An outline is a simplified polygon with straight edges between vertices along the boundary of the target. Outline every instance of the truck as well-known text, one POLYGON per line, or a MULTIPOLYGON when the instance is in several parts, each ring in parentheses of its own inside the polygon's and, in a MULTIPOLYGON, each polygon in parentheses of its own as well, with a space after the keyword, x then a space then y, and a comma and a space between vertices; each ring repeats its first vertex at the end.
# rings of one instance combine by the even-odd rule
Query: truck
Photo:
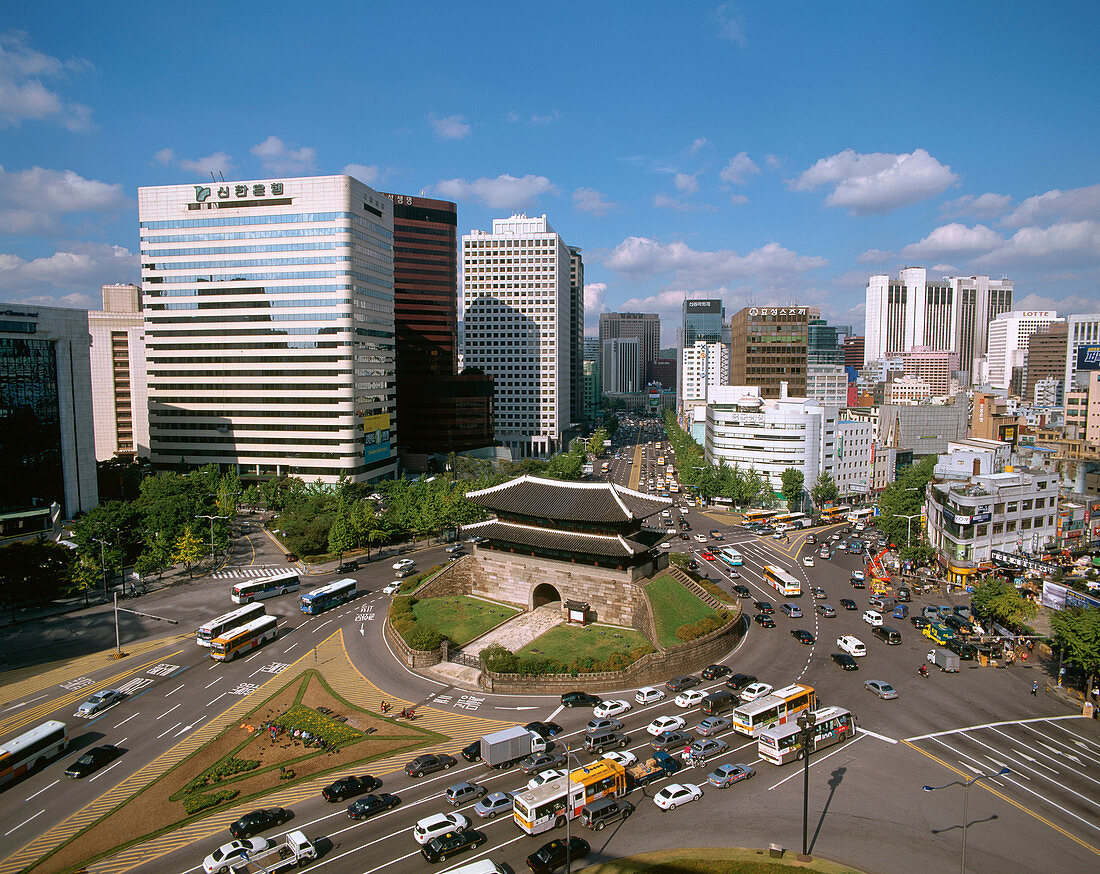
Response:
POLYGON ((288 832, 282 843, 277 843, 266 850, 253 854, 248 860, 242 859, 230 866, 233 874, 273 874, 278 871, 296 866, 304 866, 318 857, 317 849, 301 830, 288 832))
POLYGON ((544 752, 547 747, 546 742, 541 736, 520 726, 516 726, 481 737, 481 759, 489 768, 504 769, 510 768, 532 752, 544 752))
POLYGON ((938 648, 934 648, 928 652, 927 657, 928 662, 937 666, 944 672, 959 672, 960 659, 958 655, 948 650, 938 648))
POLYGON ((682 766, 680 762, 664 751, 656 751, 652 757, 626 769, 628 782, 632 787, 640 787, 677 772, 682 766))

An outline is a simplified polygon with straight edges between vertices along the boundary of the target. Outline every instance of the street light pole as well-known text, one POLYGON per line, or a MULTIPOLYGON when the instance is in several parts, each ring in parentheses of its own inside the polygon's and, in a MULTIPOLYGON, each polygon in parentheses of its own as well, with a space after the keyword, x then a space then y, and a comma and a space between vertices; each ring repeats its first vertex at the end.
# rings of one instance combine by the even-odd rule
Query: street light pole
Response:
POLYGON ((571 874, 571 854, 570 831, 570 824, 572 803, 571 794, 570 761, 573 756, 573 752, 569 745, 565 743, 566 755, 567 759, 566 764, 566 802, 567 806, 566 813, 566 853, 565 874, 571 874))
POLYGON ((808 709, 802 711, 796 721, 801 731, 801 741, 804 764, 803 830, 802 853, 800 860, 809 860, 808 841, 808 787, 810 756, 813 744, 813 736, 816 720, 813 712, 808 709))
POLYGON ((212 564, 215 560, 214 545, 214 536, 213 523, 214 519, 227 519, 230 517, 222 515, 199 514, 194 517, 209 519, 210 523, 210 537, 212 564))
POLYGON ((101 569, 103 573, 104 594, 105 600, 108 596, 107 571, 105 561, 105 548, 107 544, 105 540, 98 538, 92 538, 93 541, 101 543, 101 569))
POLYGON ((972 778, 965 778, 935 787, 926 785, 921 788, 929 792, 936 791, 958 785, 963 787, 964 798, 963 803, 962 840, 960 867, 961 874, 965 874, 968 818, 968 791, 970 786, 982 779, 990 779, 1011 773, 1007 767, 1002 767, 999 771, 992 774, 979 773, 972 778))

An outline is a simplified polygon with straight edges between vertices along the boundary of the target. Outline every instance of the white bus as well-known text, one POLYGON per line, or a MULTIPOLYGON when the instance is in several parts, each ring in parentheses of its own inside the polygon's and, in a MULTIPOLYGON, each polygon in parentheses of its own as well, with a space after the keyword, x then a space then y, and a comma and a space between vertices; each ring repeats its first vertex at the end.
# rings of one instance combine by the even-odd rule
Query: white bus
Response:
POLYGON ((264 643, 277 637, 277 616, 265 615, 253 620, 245 625, 229 630, 213 640, 211 644, 211 658, 221 661, 231 661, 241 654, 256 648, 264 643))
POLYGON ((567 776, 558 777, 535 788, 516 793, 513 802, 513 817, 517 825, 528 834, 537 834, 565 824, 566 820, 577 817, 585 805, 607 796, 620 797, 627 792, 625 768, 618 763, 608 759, 600 759, 587 766, 573 771, 567 776))
POLYGON ((0 786, 14 781, 32 769, 44 766, 48 760, 67 749, 69 741, 66 723, 54 720, 50 720, 0 745, 0 786))
POLYGON ((199 627, 196 634, 196 641, 199 645, 209 647, 214 639, 231 629, 239 627, 265 614, 266 610, 264 605, 259 603, 252 603, 219 616, 199 627))
POLYGON ((766 565, 764 569, 765 580, 780 593, 787 597, 801 597, 801 586, 799 581, 789 573, 776 566, 766 565))
POLYGON ((234 603, 241 604, 247 604, 253 601, 283 595, 300 588, 300 578, 298 572, 293 570, 266 577, 253 579, 234 585, 232 589, 231 598, 234 603))
POLYGON ((811 519, 805 513, 797 512, 792 512, 776 516, 771 520, 776 529, 785 531, 788 530, 811 527, 811 519))
POLYGON ((759 736, 762 731, 776 725, 782 725, 794 721, 800 711, 813 708, 816 702, 814 688, 800 684, 794 684, 783 689, 775 690, 770 694, 735 708, 730 717, 735 731, 753 737, 759 736))
POLYGON ((852 510, 846 518, 849 523, 869 522, 874 516, 874 507, 867 507, 852 510))
MULTIPOLYGON (((804 757, 800 735, 802 730, 794 721, 767 729, 760 734, 758 740, 758 755, 778 766, 795 759, 800 760, 804 757)), ((847 710, 840 707, 826 707, 812 712, 815 719, 813 746, 811 752, 850 740, 856 735, 857 718, 847 710)))
POLYGON ((743 565, 743 555, 731 546, 726 546, 719 550, 719 557, 727 564, 734 567, 743 565))

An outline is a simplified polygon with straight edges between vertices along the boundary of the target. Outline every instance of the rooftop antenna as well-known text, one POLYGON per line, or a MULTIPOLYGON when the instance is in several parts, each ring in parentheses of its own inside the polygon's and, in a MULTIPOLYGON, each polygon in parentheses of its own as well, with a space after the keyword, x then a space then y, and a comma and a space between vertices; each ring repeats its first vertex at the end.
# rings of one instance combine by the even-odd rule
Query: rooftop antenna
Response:
POLYGON ((217 184, 217 179, 215 176, 213 171, 209 171, 210 174, 213 182, 217 184))
POLYGON ((222 183, 223 182, 224 184, 224 176, 221 170, 219 170, 218 173, 219 176, 222 183))

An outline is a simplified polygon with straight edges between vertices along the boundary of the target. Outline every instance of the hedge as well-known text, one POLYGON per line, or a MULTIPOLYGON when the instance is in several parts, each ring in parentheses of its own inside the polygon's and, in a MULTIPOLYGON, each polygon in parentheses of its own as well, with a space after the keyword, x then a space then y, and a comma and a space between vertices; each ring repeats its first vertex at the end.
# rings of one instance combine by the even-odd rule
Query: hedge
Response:
POLYGON ((730 618, 730 612, 722 610, 692 623, 681 626, 676 632, 676 636, 679 640, 687 642, 704 636, 726 624, 730 618))
POLYGON ((239 794, 238 790, 225 789, 214 792, 191 795, 182 800, 186 814, 192 815, 225 802, 234 798, 239 794))
POLYGON ((552 658, 536 656, 519 656, 498 644, 493 644, 483 649, 480 655, 483 664, 486 669, 497 673, 516 674, 523 676, 538 676, 558 674, 574 674, 613 672, 620 671, 644 656, 656 651, 653 647, 646 645, 637 647, 629 653, 614 653, 601 663, 589 656, 581 657, 567 664, 552 658))
POLYGON ((425 652, 437 650, 446 636, 430 625, 424 625, 418 622, 413 609, 418 600, 414 596, 396 595, 390 602, 390 620, 394 629, 412 649, 425 652))

